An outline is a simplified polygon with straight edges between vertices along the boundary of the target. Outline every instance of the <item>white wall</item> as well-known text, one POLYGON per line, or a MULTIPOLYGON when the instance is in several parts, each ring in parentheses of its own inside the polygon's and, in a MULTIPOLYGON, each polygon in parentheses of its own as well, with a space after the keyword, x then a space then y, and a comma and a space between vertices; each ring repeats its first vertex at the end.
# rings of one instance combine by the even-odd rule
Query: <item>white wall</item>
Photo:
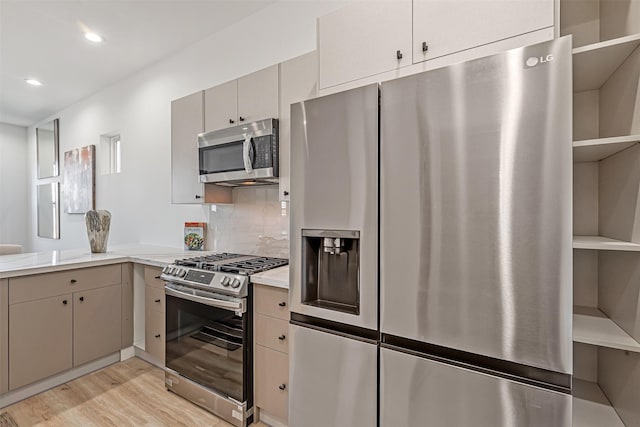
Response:
POLYGON ((27 190, 28 186, 27 159, 27 128, 23 127, 0 123, 0 243, 18 244, 22 245, 24 250, 28 251, 29 235, 27 208, 27 190))
MULTIPOLYGON (((170 197, 170 104, 172 100, 244 75, 315 49, 316 45, 316 18, 340 7, 345 1, 280 1, 234 25, 74 105, 47 119, 60 117, 60 159, 65 151, 90 144, 99 145, 100 135, 119 131, 122 139, 123 173, 115 175, 97 175, 96 180, 96 209, 108 209, 113 214, 109 244, 142 243, 176 246, 181 245, 184 221, 210 221, 209 228, 215 231, 219 215, 211 214, 208 206, 171 205, 170 197)), ((31 245, 33 250, 87 247, 83 216, 61 213, 61 240, 40 239, 32 232, 31 245)), ((35 126, 31 126, 28 133, 29 147, 29 228, 34 231, 36 224, 34 187, 37 183, 35 164, 35 126)), ((265 202, 271 208, 262 210, 268 215, 278 215, 276 193, 266 192, 271 199, 265 202)), ((256 229, 253 234, 256 242, 263 238, 264 229, 256 229)), ((227 217, 226 225, 241 229, 227 217)), ((280 224, 283 220, 270 218, 280 224)))

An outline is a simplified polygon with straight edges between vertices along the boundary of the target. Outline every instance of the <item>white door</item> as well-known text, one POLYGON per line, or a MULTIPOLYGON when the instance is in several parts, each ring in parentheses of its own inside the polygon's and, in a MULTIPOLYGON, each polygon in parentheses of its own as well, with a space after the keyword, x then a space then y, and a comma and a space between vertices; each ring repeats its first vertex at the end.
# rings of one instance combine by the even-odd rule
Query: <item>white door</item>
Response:
POLYGON ((207 132, 231 126, 237 125, 237 80, 233 80, 226 83, 205 90, 205 94, 204 126, 204 131, 207 132))
POLYGON ((237 92, 238 124, 247 123, 270 118, 278 118, 278 107, 279 65, 272 66, 237 79, 237 92))
POLYGON ((413 64, 494 42, 555 25, 553 15, 554 9, 553 0, 413 0, 413 64))
POLYGON ((411 0, 374 0, 362 2, 358 1, 318 19, 319 78, 320 90, 329 87, 400 68, 411 64, 411 0), (398 60, 398 51, 402 57, 398 60))

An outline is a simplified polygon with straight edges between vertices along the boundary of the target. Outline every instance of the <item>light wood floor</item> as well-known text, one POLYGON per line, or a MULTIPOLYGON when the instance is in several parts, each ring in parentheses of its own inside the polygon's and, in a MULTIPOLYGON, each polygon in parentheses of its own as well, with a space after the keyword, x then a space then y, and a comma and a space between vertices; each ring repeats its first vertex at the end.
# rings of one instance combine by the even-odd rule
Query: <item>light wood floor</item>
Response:
MULTIPOLYGON (((95 372, 0 410, 0 414, 7 412, 19 427, 39 426, 64 427, 78 426, 87 427, 118 426, 189 426, 204 426, 227 427, 231 425, 182 398, 166 390, 164 386, 164 374, 162 370, 135 357, 95 372)), ((0 416, 0 427, 6 425, 0 416)))

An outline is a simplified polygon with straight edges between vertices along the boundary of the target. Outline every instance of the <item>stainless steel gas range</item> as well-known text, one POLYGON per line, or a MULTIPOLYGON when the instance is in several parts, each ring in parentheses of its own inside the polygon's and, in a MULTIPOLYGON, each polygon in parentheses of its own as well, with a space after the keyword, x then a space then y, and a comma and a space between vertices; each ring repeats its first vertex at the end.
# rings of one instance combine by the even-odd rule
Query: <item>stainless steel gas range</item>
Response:
POLYGON ((199 405, 239 427, 249 425, 253 419, 253 373, 252 288, 250 284, 250 275, 289 264, 287 259, 262 257, 227 253, 222 253, 178 260, 163 269, 161 277, 165 282, 166 304, 166 359, 165 382, 167 388, 199 405))

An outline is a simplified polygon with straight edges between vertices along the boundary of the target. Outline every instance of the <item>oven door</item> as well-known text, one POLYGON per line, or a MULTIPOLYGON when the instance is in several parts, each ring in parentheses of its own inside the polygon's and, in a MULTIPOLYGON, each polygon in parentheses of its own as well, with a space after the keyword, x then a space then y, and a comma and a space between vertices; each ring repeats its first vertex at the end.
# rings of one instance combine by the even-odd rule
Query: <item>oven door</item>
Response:
POLYGON ((223 307, 231 305, 244 308, 245 301, 216 300, 210 292, 192 290, 191 294, 182 286, 169 283, 165 288, 166 296, 166 367, 193 381, 222 395, 244 403, 249 395, 251 358, 250 351, 250 312, 223 307))

